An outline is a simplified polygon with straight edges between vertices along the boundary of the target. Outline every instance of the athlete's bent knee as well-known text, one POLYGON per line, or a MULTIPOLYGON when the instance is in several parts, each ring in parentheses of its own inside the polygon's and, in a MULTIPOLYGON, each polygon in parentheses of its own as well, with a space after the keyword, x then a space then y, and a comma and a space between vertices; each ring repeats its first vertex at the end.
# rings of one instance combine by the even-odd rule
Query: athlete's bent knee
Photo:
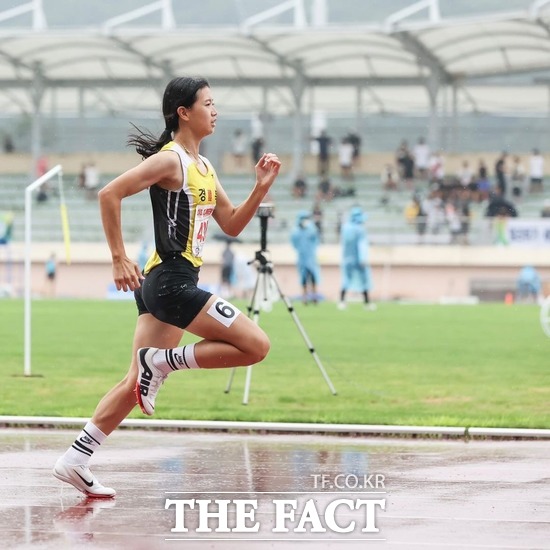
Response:
POLYGON ((246 352, 247 357, 246 360, 246 366, 259 363, 268 355, 271 345, 269 339, 263 331, 258 330, 256 334, 252 337, 251 337, 247 343, 246 352))

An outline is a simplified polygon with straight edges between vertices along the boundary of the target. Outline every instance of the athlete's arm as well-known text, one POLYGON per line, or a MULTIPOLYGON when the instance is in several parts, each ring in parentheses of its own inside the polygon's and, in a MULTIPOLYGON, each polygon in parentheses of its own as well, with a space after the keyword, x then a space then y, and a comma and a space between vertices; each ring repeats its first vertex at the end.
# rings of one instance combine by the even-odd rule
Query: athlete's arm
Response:
POLYGON ((108 245, 111 251, 113 266, 113 276, 117 290, 134 290, 140 286, 141 275, 138 265, 126 255, 122 234, 121 217, 121 203, 123 198, 133 195, 156 183, 162 182, 163 186, 169 187, 179 178, 181 182, 181 171, 177 155, 162 152, 151 156, 139 165, 127 171, 113 180, 99 191, 98 195, 102 222, 108 245))
POLYGON ((214 211, 213 216, 220 227, 227 235, 234 236, 239 235, 256 213, 257 209, 269 190, 279 172, 281 163, 276 154, 266 153, 259 160, 255 167, 256 177, 256 183, 248 198, 236 207, 231 202, 218 180, 216 184, 217 188, 216 207, 214 211))

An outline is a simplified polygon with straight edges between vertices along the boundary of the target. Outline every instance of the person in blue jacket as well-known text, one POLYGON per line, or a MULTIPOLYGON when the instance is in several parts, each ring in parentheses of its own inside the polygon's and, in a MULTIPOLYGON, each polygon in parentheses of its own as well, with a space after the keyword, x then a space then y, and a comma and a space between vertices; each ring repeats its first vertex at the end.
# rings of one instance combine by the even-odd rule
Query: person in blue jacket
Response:
POLYGON ((297 267, 301 284, 303 291, 303 301, 305 305, 310 302, 317 303, 318 297, 317 292, 320 276, 320 269, 317 257, 317 251, 320 240, 318 229, 312 221, 310 213, 306 211, 302 211, 297 214, 296 224, 291 234, 291 242, 297 253, 297 267))
POLYGON ((342 282, 340 296, 339 309, 346 309, 346 295, 349 290, 356 290, 363 293, 365 308, 373 310, 377 308, 369 299, 369 292, 372 286, 372 280, 369 262, 369 247, 367 231, 364 225, 367 216, 359 206, 353 206, 350 211, 347 221, 342 225, 340 237, 341 244, 342 264, 341 262, 342 282))
POLYGON ((532 300, 537 303, 541 295, 541 279, 539 274, 533 266, 524 266, 520 271, 517 281, 517 300, 532 300))

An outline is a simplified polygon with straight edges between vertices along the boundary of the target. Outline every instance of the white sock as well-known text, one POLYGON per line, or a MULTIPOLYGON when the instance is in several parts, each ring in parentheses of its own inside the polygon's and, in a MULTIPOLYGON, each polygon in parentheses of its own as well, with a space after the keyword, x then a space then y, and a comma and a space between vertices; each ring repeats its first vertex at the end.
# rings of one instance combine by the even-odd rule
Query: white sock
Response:
POLYGON ((63 458, 68 465, 87 465, 91 456, 99 447, 102 442, 106 439, 106 435, 90 421, 89 421, 63 456, 63 458))
POLYGON ((177 370, 196 369, 200 368, 196 360, 194 351, 195 343, 172 349, 160 349, 154 354, 152 358, 154 366, 166 372, 169 372, 177 370))

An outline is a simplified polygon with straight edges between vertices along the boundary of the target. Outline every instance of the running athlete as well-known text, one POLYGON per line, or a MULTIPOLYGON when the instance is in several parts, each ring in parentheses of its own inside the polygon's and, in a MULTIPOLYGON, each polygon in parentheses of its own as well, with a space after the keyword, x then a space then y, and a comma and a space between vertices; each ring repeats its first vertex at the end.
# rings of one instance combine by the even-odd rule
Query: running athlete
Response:
POLYGON ((263 360, 270 348, 269 339, 261 328, 229 302, 197 287, 199 273, 208 225, 212 216, 226 235, 237 236, 250 221, 279 173, 281 163, 275 154, 264 153, 255 166, 256 182, 247 199, 237 206, 233 205, 220 183, 210 162, 198 153, 201 140, 214 132, 217 116, 209 83, 204 79, 174 78, 166 87, 162 105, 165 129, 159 138, 143 132, 130 136, 129 142, 145 160, 113 180, 98 193, 103 226, 112 256, 113 275, 117 290, 134 291, 138 312, 130 367, 127 375, 101 399, 92 417, 66 452, 56 462, 53 472, 55 477, 70 484, 89 497, 115 497, 115 490, 101 485, 88 467, 89 459, 105 439, 138 404, 145 415, 154 414, 156 394, 168 375, 178 370, 220 368, 252 365, 263 360), (155 249, 141 274, 137 264, 126 255, 121 228, 121 199, 148 189, 151 197, 155 237, 155 249), (198 343, 179 346, 185 330, 202 338, 198 343))

